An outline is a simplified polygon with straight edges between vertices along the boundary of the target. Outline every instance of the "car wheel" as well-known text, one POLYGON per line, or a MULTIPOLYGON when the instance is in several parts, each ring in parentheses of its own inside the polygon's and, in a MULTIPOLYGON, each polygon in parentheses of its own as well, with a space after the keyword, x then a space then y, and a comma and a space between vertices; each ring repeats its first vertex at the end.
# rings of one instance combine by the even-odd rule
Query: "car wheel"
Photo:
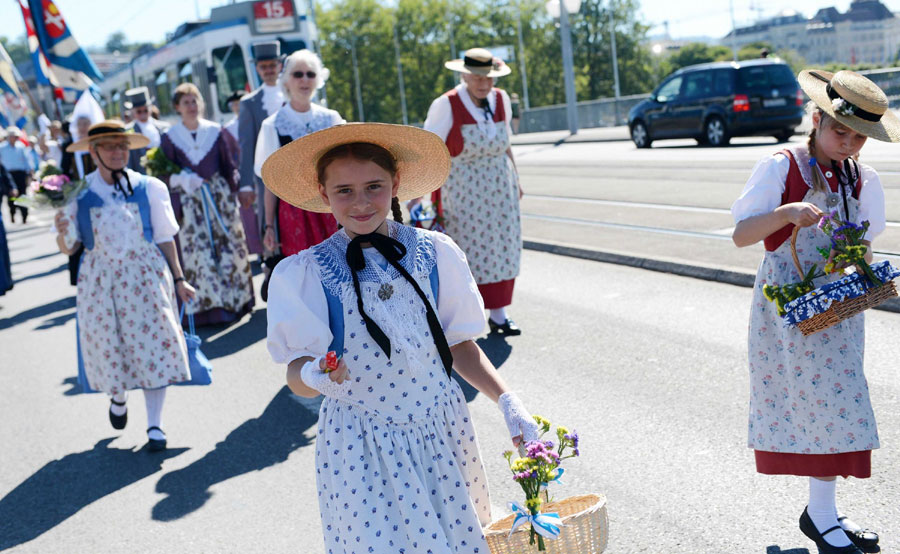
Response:
POLYGON ((632 125, 631 133, 631 137, 634 143, 637 148, 650 148, 651 142, 648 131, 644 123, 639 120, 632 125))
POLYGON ((711 146, 716 147, 727 145, 730 139, 727 133, 727 130, 724 122, 719 116, 713 116, 708 119, 704 127, 704 138, 707 144, 711 146))
POLYGON ((774 138, 780 143, 789 141, 793 136, 794 134, 794 129, 784 129, 774 135, 774 138))

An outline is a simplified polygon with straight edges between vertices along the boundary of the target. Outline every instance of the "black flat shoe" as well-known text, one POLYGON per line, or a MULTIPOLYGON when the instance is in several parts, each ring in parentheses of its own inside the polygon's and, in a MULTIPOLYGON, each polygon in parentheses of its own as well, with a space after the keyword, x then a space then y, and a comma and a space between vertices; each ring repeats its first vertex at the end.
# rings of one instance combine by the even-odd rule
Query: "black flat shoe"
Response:
POLYGON ((816 544, 818 549, 819 554, 865 554, 855 544, 839 547, 829 544, 824 537, 829 534, 837 530, 843 532, 842 526, 838 525, 834 526, 820 533, 808 514, 807 508, 805 508, 799 520, 800 531, 816 544))
POLYGON ((112 405, 121 406, 126 406, 125 402, 120 403, 110 398, 111 403, 109 413, 109 419, 111 424, 113 428, 117 430, 121 430, 125 428, 127 423, 127 411, 121 415, 117 415, 112 412, 112 405))
POLYGON ((515 323, 512 319, 507 318, 503 324, 498 324, 489 318, 489 324, 490 332, 511 336, 516 336, 521 335, 522 331, 515 323))
MULTIPOLYGON (((167 439, 153 439, 148 437, 148 442, 146 446, 147 450, 152 452, 156 452, 166 450, 167 446, 167 439)), ((147 433, 156 430, 163 432, 159 427, 154 426, 147 429, 147 433)))
MULTIPOLYGON (((866 529, 854 532, 846 530, 844 531, 848 538, 855 545, 865 551, 873 550, 879 544, 879 535, 873 531, 866 529)), ((841 522, 848 517, 843 516, 838 518, 838 522, 841 522)))

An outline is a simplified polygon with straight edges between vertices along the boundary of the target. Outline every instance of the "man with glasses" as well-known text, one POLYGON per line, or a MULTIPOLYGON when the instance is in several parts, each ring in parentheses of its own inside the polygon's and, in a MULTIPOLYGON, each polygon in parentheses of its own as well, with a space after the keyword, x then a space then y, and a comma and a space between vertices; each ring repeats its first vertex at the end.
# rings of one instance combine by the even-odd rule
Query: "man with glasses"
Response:
POLYGON ((144 134, 150 141, 147 147, 131 150, 129 154, 128 167, 134 171, 141 173, 146 172, 140 162, 141 157, 145 155, 147 150, 159 146, 161 134, 168 130, 168 125, 152 117, 151 112, 152 102, 148 88, 145 86, 127 90, 125 94, 126 99, 125 104, 126 110, 130 104, 130 110, 134 119, 127 127, 128 131, 144 134))
POLYGON ((263 84, 240 100, 238 131, 241 157, 240 164, 240 180, 239 200, 242 207, 248 208, 257 200, 257 224, 260 230, 265 219, 263 198, 264 186, 261 180, 256 177, 254 170, 254 159, 259 131, 264 119, 273 114, 284 104, 284 94, 277 81, 282 69, 282 58, 279 41, 255 44, 253 50, 256 69, 263 84))

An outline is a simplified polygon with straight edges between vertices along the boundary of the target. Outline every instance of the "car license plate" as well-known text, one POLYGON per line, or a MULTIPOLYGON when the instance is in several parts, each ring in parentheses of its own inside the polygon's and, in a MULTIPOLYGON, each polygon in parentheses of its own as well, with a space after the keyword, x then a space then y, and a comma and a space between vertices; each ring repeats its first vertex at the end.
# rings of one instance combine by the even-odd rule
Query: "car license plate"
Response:
POLYGON ((774 98, 770 99, 763 99, 763 107, 769 108, 770 107, 781 107, 786 105, 786 98, 774 98))

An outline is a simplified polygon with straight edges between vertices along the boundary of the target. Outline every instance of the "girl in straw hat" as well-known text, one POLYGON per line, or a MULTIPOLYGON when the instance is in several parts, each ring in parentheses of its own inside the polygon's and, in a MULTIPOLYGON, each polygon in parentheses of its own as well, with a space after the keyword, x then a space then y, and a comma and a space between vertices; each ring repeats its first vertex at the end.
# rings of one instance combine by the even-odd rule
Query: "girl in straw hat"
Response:
POLYGON ((519 327, 507 316, 506 307, 511 304, 515 280, 519 273, 521 253, 520 199, 522 194, 510 144, 512 112, 510 98, 505 91, 493 87, 494 80, 511 72, 509 67, 485 49, 475 48, 466 51, 463 59, 447 61, 445 67, 462 74, 461 84, 433 101, 423 127, 444 139, 452 157, 452 166, 447 182, 433 197, 438 203, 445 231, 457 241, 466 255, 486 307, 490 312, 490 331, 509 335, 521 334, 519 327))
POLYGON ((161 414, 167 386, 190 379, 186 347, 177 312, 175 294, 185 303, 195 298, 195 290, 185 279, 175 250, 174 237, 179 230, 165 183, 126 168, 129 150, 145 147, 149 140, 142 135, 126 132, 123 122, 112 120, 94 124, 82 139, 68 147, 69 152, 89 152, 98 169, 86 176, 88 188, 55 216, 58 249, 68 255, 84 244, 77 285, 77 308, 79 359, 79 380, 85 389, 104 392, 112 398, 108 417, 115 430, 124 428, 127 421, 127 390, 143 389, 147 409, 149 450, 165 449, 166 437, 161 428, 161 414))
POLYGON ((867 138, 893 142, 900 140, 900 122, 888 108, 887 97, 872 81, 847 70, 836 74, 808 69, 799 75, 800 84, 810 98, 813 128, 806 145, 785 150, 760 161, 731 210, 737 224, 732 238, 739 248, 763 241, 766 252, 757 274, 750 322, 749 359, 751 388, 749 434, 749 446, 754 449, 758 473, 808 476, 810 487, 809 504, 800 517, 800 529, 825 553, 852 553, 875 546, 879 538, 847 518, 835 507, 836 475, 869 478, 871 471, 871 451, 880 445, 863 369, 864 315, 858 315, 827 330, 807 336, 782 324, 774 303, 765 300, 763 285, 802 281, 792 262, 790 237, 795 226, 800 226, 796 249, 805 272, 821 260, 816 249, 830 247, 829 238, 815 227, 823 213, 838 210, 845 221, 870 221, 866 245, 886 228, 884 194, 876 171, 855 161, 867 138))
POLYGON ((294 393, 310 398, 323 394, 316 445, 316 472, 325 545, 328 552, 489 552, 480 527, 491 520, 487 483, 465 398, 450 374, 452 369, 501 406, 514 443, 536 438, 536 424, 473 340, 485 328, 483 305, 464 254, 447 235, 401 225, 399 202, 426 195, 443 184, 451 163, 443 141, 431 132, 406 126, 379 124, 345 124, 306 135, 274 152, 261 168, 264 182, 281 200, 308 211, 332 213, 343 228, 325 241, 278 263, 270 281, 267 346, 275 362, 288 364, 287 381, 294 393), (326 362, 330 350, 341 357, 333 371, 326 362))

